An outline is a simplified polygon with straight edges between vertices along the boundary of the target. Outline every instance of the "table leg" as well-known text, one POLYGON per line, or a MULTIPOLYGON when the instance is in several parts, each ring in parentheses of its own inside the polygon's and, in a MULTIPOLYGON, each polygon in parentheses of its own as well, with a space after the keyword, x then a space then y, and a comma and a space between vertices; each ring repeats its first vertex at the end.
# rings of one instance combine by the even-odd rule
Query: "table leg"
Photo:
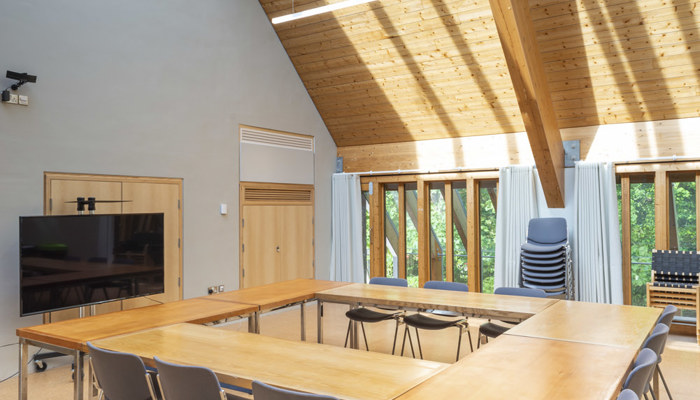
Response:
POLYGON ((27 376, 28 370, 27 366, 28 350, 28 344, 24 338, 19 338, 19 378, 18 386, 19 391, 18 396, 19 400, 27 400, 27 376))
POLYGON ((317 342, 320 344, 324 343, 323 342, 323 305, 321 299, 317 300, 317 342))
MULTIPOLYGON (((355 349, 359 349, 358 330, 357 321, 352 321, 351 324, 351 330, 350 334, 351 348, 355 349)), ((350 311, 351 310, 360 306, 359 305, 351 304, 349 307, 350 311)))
POLYGON ((256 311, 256 312, 250 314, 248 318, 248 332, 251 333, 260 333, 260 311, 256 311))
POLYGON ((74 353, 74 400, 82 400, 83 398, 83 359, 84 361, 83 354, 80 350, 75 350, 74 353))
POLYGON ((301 329, 301 333, 300 338, 301 336, 301 341, 306 341, 305 320, 305 303, 303 300, 300 305, 300 309, 301 329))

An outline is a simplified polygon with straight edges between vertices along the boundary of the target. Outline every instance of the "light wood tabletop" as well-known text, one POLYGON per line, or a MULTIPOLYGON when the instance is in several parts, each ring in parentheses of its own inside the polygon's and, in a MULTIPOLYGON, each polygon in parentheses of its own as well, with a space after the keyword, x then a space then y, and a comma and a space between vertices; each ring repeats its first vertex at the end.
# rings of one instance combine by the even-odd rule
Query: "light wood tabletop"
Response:
POLYGON ((209 300, 254 304, 259 305, 262 310, 273 308, 314 298, 316 292, 348 285, 350 284, 346 282, 342 282, 307 279, 297 279, 286 281, 221 293, 203 297, 202 298, 209 300))
POLYGON ((401 396, 399 400, 428 399, 477 399, 481 400, 524 399, 543 399, 592 400, 615 399, 630 365, 636 354, 636 349, 617 347, 508 335, 501 335, 465 358, 401 396))
POLYGON ((319 292, 315 295, 318 299, 323 301, 352 304, 390 305, 401 307, 423 309, 436 309, 453 311, 479 317, 486 317, 517 322, 528 318, 534 314, 541 312, 559 301, 555 299, 529 298, 473 292, 462 292, 405 287, 399 287, 355 283, 319 292))
POLYGON ((392 399, 446 368, 447 364, 393 356, 381 353, 361 351, 313 343, 290 341, 259 335, 191 324, 179 324, 95 341, 96 346, 112 350, 132 353, 141 356, 147 364, 152 364, 153 356, 177 363, 206 366, 214 370, 223 382, 240 384, 240 379, 251 381, 256 379, 275 385, 291 389, 331 395, 344 399, 392 399))
POLYGON ((230 317, 242 315, 257 311, 258 307, 253 305, 235 303, 206 301, 202 299, 190 299, 172 302, 83 318, 69 320, 17 329, 16 333, 19 337, 75 350, 87 351, 86 342, 97 339, 181 322, 200 323, 210 322, 230 317))
POLYGON ((603 304, 561 300, 559 302, 507 331, 507 335, 515 335, 580 342, 584 343, 631 347, 639 349, 646 337, 653 329, 662 310, 656 308, 603 304))

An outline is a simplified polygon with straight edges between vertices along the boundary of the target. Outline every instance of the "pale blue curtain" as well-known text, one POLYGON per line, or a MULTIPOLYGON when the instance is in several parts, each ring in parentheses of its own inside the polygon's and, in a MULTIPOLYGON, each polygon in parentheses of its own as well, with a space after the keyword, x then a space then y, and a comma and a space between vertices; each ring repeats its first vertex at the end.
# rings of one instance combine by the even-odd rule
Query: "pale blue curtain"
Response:
POLYGON ((575 194, 576 234, 573 253, 574 259, 576 290, 578 300, 591 302, 623 304, 621 240, 620 236, 616 186, 614 165, 609 163, 577 162, 575 168, 575 194))
POLYGON ((365 274, 363 258, 362 211, 360 177, 354 174, 334 174, 332 178, 332 223, 330 279, 335 281, 358 282, 365 282, 365 274))
POLYGON ((508 166, 500 169, 497 208, 495 255, 494 287, 518 287, 518 282, 520 251, 520 246, 527 240, 527 230, 530 219, 538 217, 537 199, 534 173, 532 166, 508 166))

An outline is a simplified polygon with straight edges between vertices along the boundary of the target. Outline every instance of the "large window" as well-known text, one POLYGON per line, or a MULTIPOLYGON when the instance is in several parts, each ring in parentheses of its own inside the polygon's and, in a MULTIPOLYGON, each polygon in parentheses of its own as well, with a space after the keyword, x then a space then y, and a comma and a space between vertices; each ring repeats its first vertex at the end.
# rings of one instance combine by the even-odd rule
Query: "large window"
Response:
POLYGON ((479 183, 479 201, 481 262, 481 291, 485 293, 493 293, 494 289, 495 246, 496 234, 497 181, 483 181, 479 183))
POLYGON ((495 201, 497 172, 473 174, 468 173, 432 175, 412 175, 363 178, 363 187, 373 187, 372 194, 367 197, 365 203, 372 209, 365 214, 370 227, 365 236, 371 239, 367 248, 370 253, 370 276, 385 276, 406 278, 411 286, 422 286, 427 280, 443 280, 467 283, 472 291, 481 291, 482 279, 482 262, 486 262, 486 283, 489 291, 493 291, 493 245, 495 237, 495 201), (486 244, 486 250, 482 252, 481 245, 486 244))
MULTIPOLYGON (((667 163, 628 165, 618 165, 618 195, 622 236, 624 291, 626 304, 646 305, 646 285, 651 279, 652 249, 666 250, 698 251, 697 198, 696 191, 697 183, 700 178, 700 162, 676 162, 667 163)), ((695 319, 696 315, 693 310, 681 310, 681 317, 695 319)))

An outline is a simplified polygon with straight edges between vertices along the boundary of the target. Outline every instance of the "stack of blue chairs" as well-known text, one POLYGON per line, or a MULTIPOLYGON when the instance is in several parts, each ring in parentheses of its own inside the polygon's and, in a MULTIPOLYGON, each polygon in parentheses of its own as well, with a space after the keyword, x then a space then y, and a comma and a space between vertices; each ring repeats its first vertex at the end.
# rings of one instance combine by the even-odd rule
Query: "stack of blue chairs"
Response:
POLYGON ((520 287, 542 289, 550 296, 565 295, 565 299, 574 299, 574 292, 572 266, 566 222, 565 218, 535 218, 530 220, 528 227, 527 242, 521 245, 519 283, 520 287))

